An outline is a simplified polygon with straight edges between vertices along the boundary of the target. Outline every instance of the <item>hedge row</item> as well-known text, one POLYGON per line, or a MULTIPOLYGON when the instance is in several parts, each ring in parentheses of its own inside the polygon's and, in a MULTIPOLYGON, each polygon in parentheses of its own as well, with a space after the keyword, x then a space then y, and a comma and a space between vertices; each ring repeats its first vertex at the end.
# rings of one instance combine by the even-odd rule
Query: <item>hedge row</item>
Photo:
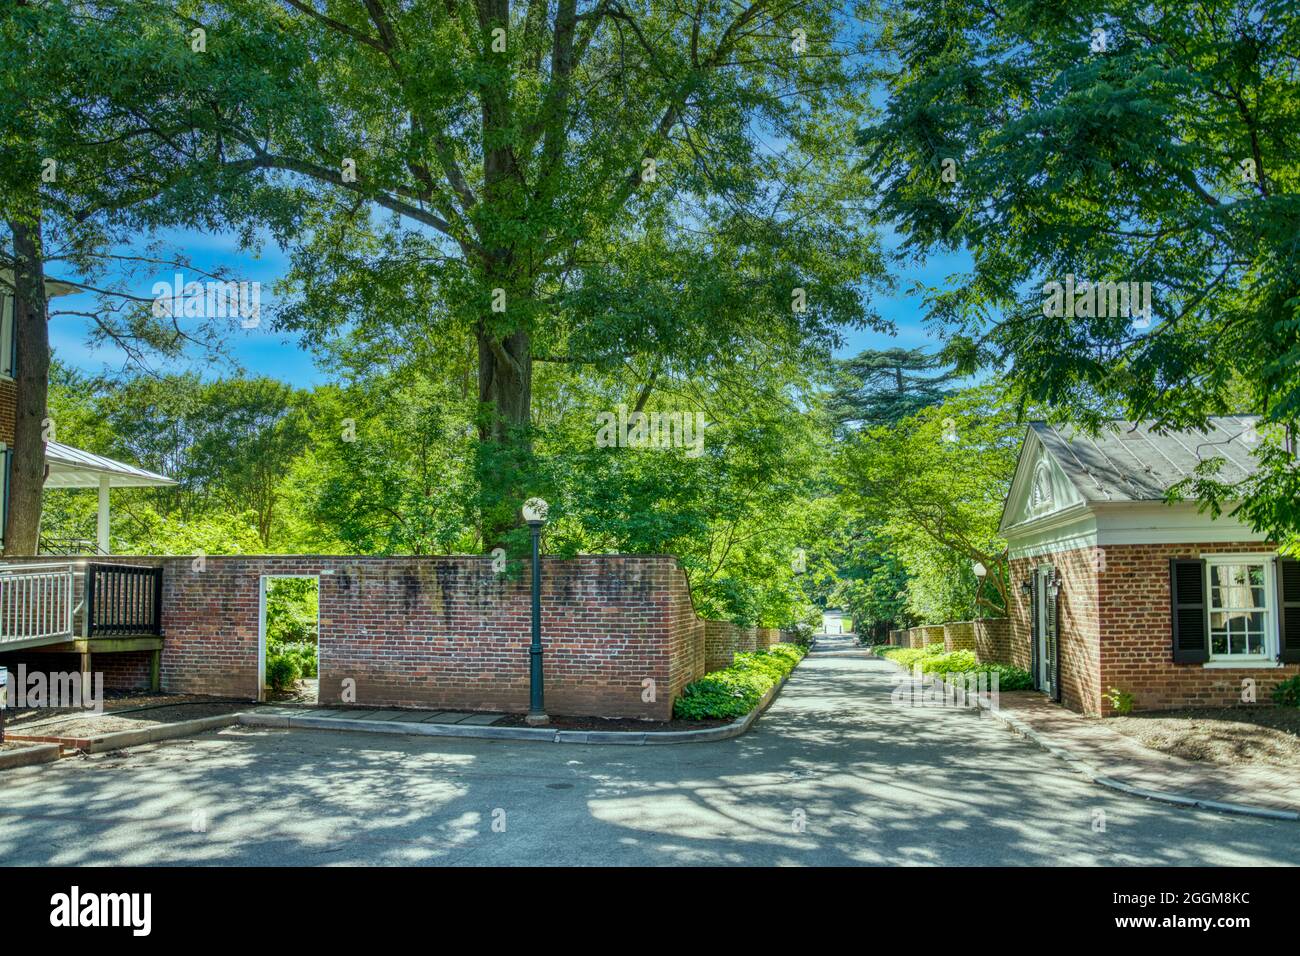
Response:
POLYGON ((933 643, 922 648, 876 647, 874 652, 910 669, 919 665, 923 673, 932 673, 942 677, 955 673, 998 674, 998 690, 1003 691, 1033 689, 1032 677, 1028 671, 1012 665, 978 662, 973 651, 961 650, 945 653, 943 643, 933 643))
POLYGON ((709 673, 685 687, 682 694, 674 703, 674 717, 678 719, 731 719, 744 716, 756 707, 764 694, 793 669, 807 652, 796 644, 777 644, 765 651, 736 653, 731 667, 709 673))

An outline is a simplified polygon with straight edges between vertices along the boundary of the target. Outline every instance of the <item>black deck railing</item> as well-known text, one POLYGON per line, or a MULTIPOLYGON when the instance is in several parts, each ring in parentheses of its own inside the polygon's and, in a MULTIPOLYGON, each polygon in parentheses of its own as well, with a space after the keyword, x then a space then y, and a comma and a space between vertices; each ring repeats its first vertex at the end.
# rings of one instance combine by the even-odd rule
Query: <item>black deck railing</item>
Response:
POLYGON ((87 636, 138 635, 157 635, 161 634, 162 568, 116 564, 88 563, 86 568, 85 597, 87 636))

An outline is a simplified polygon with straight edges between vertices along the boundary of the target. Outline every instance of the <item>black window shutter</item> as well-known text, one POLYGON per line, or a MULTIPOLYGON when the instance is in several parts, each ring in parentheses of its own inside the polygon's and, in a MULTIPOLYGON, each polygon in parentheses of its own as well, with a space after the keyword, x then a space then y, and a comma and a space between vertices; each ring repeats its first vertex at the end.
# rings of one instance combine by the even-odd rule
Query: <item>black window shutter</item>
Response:
POLYGON ((1029 602, 1031 649, 1030 659, 1031 663, 1032 686, 1039 688, 1039 677, 1040 673, 1039 658, 1039 623, 1037 610, 1038 606, 1038 580, 1039 576, 1037 570, 1031 571, 1029 602))
POLYGON ((1170 562, 1173 659, 1174 663, 1202 663, 1209 660, 1209 633, 1204 560, 1174 558, 1170 562))
POLYGON ((1279 621, 1279 660, 1284 663, 1300 663, 1300 560, 1280 557, 1277 562, 1279 621))
POLYGON ((1056 573, 1053 569, 1047 588, 1045 614, 1048 629, 1046 645, 1049 649, 1049 665, 1052 684, 1051 691, 1052 700, 1060 702, 1061 698, 1061 688, 1060 684, 1061 662, 1059 623, 1059 605, 1056 573))

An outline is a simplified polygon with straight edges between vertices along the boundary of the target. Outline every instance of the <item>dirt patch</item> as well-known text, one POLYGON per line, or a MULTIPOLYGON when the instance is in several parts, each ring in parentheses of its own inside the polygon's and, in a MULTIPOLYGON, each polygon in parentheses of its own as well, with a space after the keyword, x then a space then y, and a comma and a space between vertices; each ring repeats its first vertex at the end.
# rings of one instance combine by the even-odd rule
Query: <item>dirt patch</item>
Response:
MULTIPOLYGON (((104 695, 104 713, 109 713, 149 706, 168 705, 205 704, 216 702, 226 702, 228 698, 215 698, 210 696, 140 692, 106 691, 104 695)), ((15 732, 23 732, 18 729, 19 725, 30 726, 38 723, 43 724, 52 719, 65 716, 86 714, 83 708, 39 708, 26 707, 5 710, 5 727, 15 732)))
POLYGON ((1106 719, 1105 726, 1131 737, 1148 747, 1185 759, 1230 765, 1279 765, 1293 768, 1300 765, 1300 708, 1255 706, 1227 708, 1195 708, 1136 714, 1106 719))
POLYGON ((166 705, 116 714, 106 708, 103 714, 68 714, 6 727, 9 733, 42 736, 72 738, 85 738, 122 731, 143 729, 153 726, 233 713, 249 708, 249 702, 216 700, 208 698, 180 703, 170 699, 166 705))
MULTIPOLYGON (((605 718, 551 715, 548 728, 559 730, 628 732, 658 732, 708 729, 728 725, 731 720, 704 720, 656 721, 627 718, 605 718)), ((528 727, 524 715, 512 715, 504 717, 491 726, 514 727, 528 727)))
POLYGON ((269 691, 266 699, 268 703, 285 704, 297 704, 314 705, 318 704, 318 692, 319 682, 317 678, 297 680, 294 685, 281 691, 269 691))

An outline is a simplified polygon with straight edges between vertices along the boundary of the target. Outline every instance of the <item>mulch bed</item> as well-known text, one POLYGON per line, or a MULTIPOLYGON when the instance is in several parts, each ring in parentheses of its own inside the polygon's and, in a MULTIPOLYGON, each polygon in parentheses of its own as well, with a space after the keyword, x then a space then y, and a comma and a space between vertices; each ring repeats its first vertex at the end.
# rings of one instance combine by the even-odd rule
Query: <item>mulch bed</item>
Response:
POLYGON ((1300 767, 1300 708, 1261 706, 1222 708, 1194 708, 1134 714, 1106 719, 1106 726, 1137 740, 1145 746, 1186 759, 1232 765, 1264 764, 1300 767))
MULTIPOLYGON (((611 719, 591 717, 550 715, 550 723, 544 726, 557 730, 635 732, 657 732, 708 729, 726 725, 731 720, 692 720, 655 721, 630 718, 611 719)), ((527 727, 525 716, 512 714, 504 717, 491 726, 504 727, 527 727)))
POLYGON ((87 738, 120 731, 141 729, 158 724, 172 723, 231 713, 246 709, 251 705, 246 701, 235 701, 185 695, 138 695, 132 698, 119 698, 111 708, 106 699, 104 713, 99 715, 66 709, 34 711, 38 717, 17 721, 6 720, 6 734, 71 738, 87 738), (125 700, 133 700, 136 707, 158 704, 165 705, 127 713, 114 713, 126 709, 125 700))

